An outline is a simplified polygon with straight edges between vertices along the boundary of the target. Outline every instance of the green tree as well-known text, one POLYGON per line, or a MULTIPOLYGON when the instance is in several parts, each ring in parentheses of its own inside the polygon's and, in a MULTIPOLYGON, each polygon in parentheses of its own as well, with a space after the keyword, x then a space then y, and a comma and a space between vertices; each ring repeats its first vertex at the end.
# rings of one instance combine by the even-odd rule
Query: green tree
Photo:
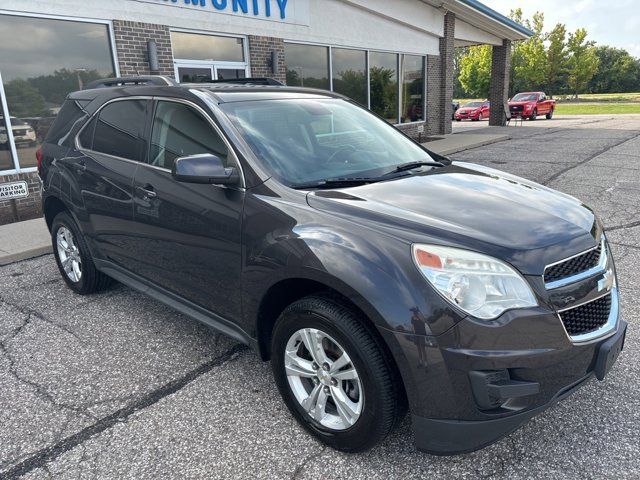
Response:
MULTIPOLYGON (((545 80, 546 59, 546 52, 544 44, 543 27, 544 29, 544 16, 542 12, 536 12, 533 16, 531 21, 527 19, 523 23, 535 33, 527 41, 517 42, 513 47, 513 57, 515 60, 512 64, 512 76, 514 85, 526 85, 525 89, 538 89, 542 88, 545 80)), ((522 16, 520 9, 516 12, 518 17, 522 16)), ((520 90, 520 88, 516 88, 511 92, 516 94, 515 90, 520 90)))
POLYGON ((640 60, 633 57, 624 49, 614 48, 607 46, 599 46, 595 48, 595 53, 599 60, 599 66, 595 74, 589 83, 588 91, 592 93, 627 92, 634 92, 640 90, 640 60))
POLYGON ((492 56, 492 47, 487 45, 469 47, 468 52, 460 61, 460 67, 459 82, 464 90, 470 97, 481 98, 488 98, 490 87, 492 56))
POLYGON ((545 72, 545 89, 547 94, 551 95, 559 93, 566 84, 568 53, 566 46, 566 28, 564 24, 558 23, 546 36, 548 42, 548 46, 546 54, 545 72))
POLYGON ((567 46, 570 56, 568 62, 569 68, 569 72, 567 80, 569 90, 577 99, 579 93, 585 92, 590 81, 596 73, 599 65, 599 60, 594 47, 594 42, 586 40, 587 32, 585 28, 580 28, 574 33, 569 34, 567 46))
POLYGON ((29 84, 26 80, 18 78, 5 83, 5 92, 11 115, 18 117, 36 117, 45 116, 49 114, 45 100, 38 90, 29 84))
POLYGON ((383 117, 397 122, 398 112, 398 104, 397 106, 398 90, 397 77, 394 70, 381 67, 371 67, 370 72, 370 88, 371 110, 383 117))

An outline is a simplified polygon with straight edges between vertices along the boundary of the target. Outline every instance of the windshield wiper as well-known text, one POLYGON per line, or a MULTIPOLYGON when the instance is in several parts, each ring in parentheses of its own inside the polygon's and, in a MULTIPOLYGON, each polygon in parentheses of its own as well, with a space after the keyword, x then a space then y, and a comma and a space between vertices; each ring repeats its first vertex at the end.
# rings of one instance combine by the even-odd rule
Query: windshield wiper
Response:
POLYGON ((394 173, 406 171, 411 170, 418 167, 423 166, 444 167, 445 165, 443 163, 435 161, 413 161, 415 162, 410 162, 398 165, 393 171, 388 173, 394 173))
POLYGON ((296 184, 289 186, 294 189, 331 188, 361 185, 377 182, 378 178, 362 177, 345 177, 343 178, 338 178, 324 179, 315 181, 296 184))

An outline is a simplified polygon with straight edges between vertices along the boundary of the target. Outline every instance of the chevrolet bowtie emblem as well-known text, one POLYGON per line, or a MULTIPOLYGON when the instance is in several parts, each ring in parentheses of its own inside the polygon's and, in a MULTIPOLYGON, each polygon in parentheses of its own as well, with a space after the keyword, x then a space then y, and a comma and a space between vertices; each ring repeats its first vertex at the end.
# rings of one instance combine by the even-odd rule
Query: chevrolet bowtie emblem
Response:
POLYGON ((603 278, 598 281, 598 292, 605 291, 610 291, 614 284, 614 280, 615 278, 612 270, 610 269, 603 274, 603 278))

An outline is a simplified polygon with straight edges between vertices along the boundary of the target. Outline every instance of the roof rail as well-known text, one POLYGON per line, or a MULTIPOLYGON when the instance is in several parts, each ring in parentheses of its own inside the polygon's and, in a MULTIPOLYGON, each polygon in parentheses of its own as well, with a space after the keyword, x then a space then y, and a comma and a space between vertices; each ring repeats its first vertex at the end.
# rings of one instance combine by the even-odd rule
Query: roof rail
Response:
POLYGON ((83 89, 91 89, 112 87, 117 86, 140 85, 172 86, 176 85, 176 83, 172 78, 164 76, 149 76, 139 76, 123 77, 107 78, 95 80, 86 85, 83 89))
POLYGON ((244 78, 230 79, 212 80, 201 83, 210 84, 229 84, 252 85, 266 85, 283 86, 284 84, 276 80, 271 78, 261 77, 257 77, 253 78, 244 78))

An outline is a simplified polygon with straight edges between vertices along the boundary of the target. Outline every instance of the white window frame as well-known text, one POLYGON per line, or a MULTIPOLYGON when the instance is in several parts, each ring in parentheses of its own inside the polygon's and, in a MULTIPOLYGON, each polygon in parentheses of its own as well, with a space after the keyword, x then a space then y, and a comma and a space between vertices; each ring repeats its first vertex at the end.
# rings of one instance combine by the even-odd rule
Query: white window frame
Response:
POLYGON ((397 118, 398 122, 393 124, 395 126, 406 126, 423 124, 427 122, 427 54, 422 54, 380 49, 371 49, 349 46, 335 45, 331 45, 320 43, 285 39, 284 44, 293 44, 315 46, 328 48, 329 52, 329 79, 330 91, 333 92, 333 48, 357 50, 366 52, 367 84, 367 99, 368 109, 371 110, 370 85, 370 53, 374 52, 395 54, 397 59, 398 91, 398 99, 397 118), (401 63, 400 55, 407 55, 423 57, 423 113, 424 119, 412 122, 400 123, 402 103, 402 72, 400 71, 401 63))
MULTIPOLYGON (((108 33, 110 51, 116 77, 120 76, 119 64, 117 56, 116 43, 113 28, 113 22, 110 20, 44 14, 25 12, 18 12, 4 9, 0 9, 0 15, 35 18, 71 21, 81 23, 88 23, 106 25, 108 33)), ((6 170, 0 170, 0 175, 8 175, 20 173, 28 173, 37 171, 37 167, 31 167, 21 168, 13 136, 10 119, 11 112, 9 111, 2 78, 2 72, 0 67, 0 95, 2 99, 3 114, 7 113, 5 120, 5 126, 8 135, 10 150, 12 157, 14 168, 6 170)))
POLYGON ((217 69, 245 69, 245 77, 251 77, 251 72, 248 39, 247 35, 242 35, 192 29, 176 28, 170 28, 170 34, 173 32, 220 37, 225 37, 239 39, 243 40, 243 53, 244 61, 240 62, 209 60, 199 60, 180 58, 173 58, 175 80, 180 83, 178 72, 178 67, 205 68, 211 68, 212 72, 212 79, 217 81, 217 69))

